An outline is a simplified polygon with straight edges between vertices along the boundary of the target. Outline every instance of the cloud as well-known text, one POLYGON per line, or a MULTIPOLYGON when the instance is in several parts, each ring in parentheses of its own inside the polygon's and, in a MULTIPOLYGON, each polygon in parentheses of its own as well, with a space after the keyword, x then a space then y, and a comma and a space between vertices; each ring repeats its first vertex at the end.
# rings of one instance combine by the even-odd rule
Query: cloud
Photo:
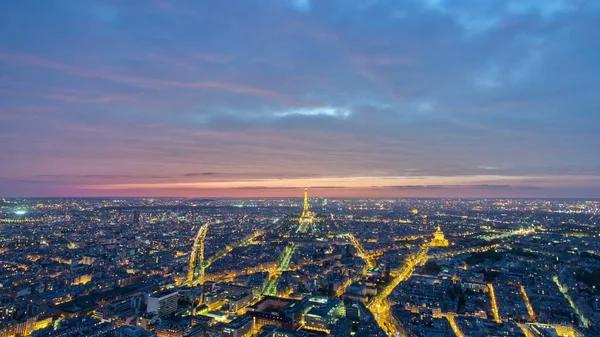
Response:
POLYGON ((475 189, 480 190, 480 189, 487 190, 508 189, 523 190, 534 190, 543 189, 542 187, 534 186, 524 186, 516 185, 518 186, 508 185, 481 184, 483 185, 417 185, 395 186, 373 186, 379 188, 390 188, 404 190, 471 190, 475 189))
POLYGON ((179 15, 192 15, 195 13, 194 11, 189 9, 189 6, 176 6, 172 1, 168 0, 154 0, 154 3, 157 9, 162 12, 167 12, 179 15))
POLYGON ((32 179, 15 179, 17 180, 1 179, 3 180, 13 182, 22 183, 30 185, 56 185, 61 183, 57 181, 40 180, 32 179))
POLYGON ((421 102, 416 102, 414 105, 417 111, 423 113, 427 113, 432 111, 435 107, 435 103, 431 101, 419 101, 421 102))
POLYGON ((475 76, 475 82, 477 86, 487 89, 494 89, 502 86, 503 84, 500 78, 501 75, 500 70, 498 65, 493 63, 486 66, 482 71, 478 72, 475 76))
POLYGON ((284 111, 276 112, 274 115, 277 117, 302 116, 322 116, 338 118, 344 119, 349 117, 352 114, 351 111, 344 108, 324 107, 318 107, 314 108, 299 108, 291 109, 284 111))
POLYGON ((489 166, 481 165, 477 167, 484 170, 500 170, 503 168, 493 166, 489 166))
POLYGON ((374 54, 358 54, 351 57, 356 61, 363 64, 367 64, 379 66, 388 66, 400 64, 401 65, 408 65, 411 61, 409 57, 396 55, 374 54))
POLYGON ((312 4, 311 0, 287 0, 290 5, 296 10, 303 13, 310 12, 312 8, 312 4))
POLYGON ((105 4, 95 4, 92 8, 91 12, 93 17, 104 22, 111 23, 117 19, 119 15, 119 11, 118 8, 111 5, 105 4))
POLYGON ((210 176, 217 175, 217 173, 209 172, 204 172, 200 173, 187 173, 182 176, 187 177, 191 177, 206 176, 210 176))
MULTIPOLYGON (((246 187, 238 187, 230 188, 228 189, 237 190, 291 190, 300 191, 303 189, 296 186, 248 186, 246 187)), ((328 190, 337 189, 345 189, 345 186, 307 186, 306 189, 311 190, 317 190, 324 189, 328 190)))
POLYGON ((80 182, 81 180, 88 181, 98 181, 137 180, 143 180, 150 179, 148 180, 159 179, 165 179, 172 178, 167 176, 161 175, 147 175, 125 174, 80 174, 82 175, 74 174, 67 175, 65 174, 40 174, 35 176, 36 181, 41 181, 48 182, 52 181, 59 182, 80 182))
POLYGON ((442 189, 461 189, 484 188, 508 188, 512 186, 508 185, 398 185, 394 186, 380 186, 380 188, 384 188, 405 189, 410 190, 433 189, 437 190, 442 189))
POLYGON ((223 64, 232 61, 232 57, 231 56, 213 53, 203 52, 199 52, 201 53, 194 53, 194 58, 197 58, 207 62, 219 64, 223 64))
POLYGON ((17 115, 12 113, 6 112, 0 112, 0 120, 3 119, 12 119, 17 117, 17 115))
POLYGON ((582 2, 578 3, 574 1, 566 0, 508 0, 504 1, 484 0, 451 1, 439 0, 427 0, 422 2, 422 8, 428 11, 432 11, 450 19, 465 32, 467 36, 472 37, 488 33, 502 26, 504 22, 509 21, 513 18, 531 16, 543 20, 553 20, 565 15, 571 14, 581 9, 579 6, 582 2))
POLYGON ((507 2, 507 12, 517 15, 537 14, 544 18, 551 18, 557 15, 573 12, 581 9, 580 5, 582 5, 588 0, 579 2, 566 0, 529 0, 527 1, 511 0, 507 2))
POLYGON ((111 94, 100 96, 88 96, 80 95, 72 93, 49 93, 40 95, 44 97, 59 101, 67 102, 82 103, 112 103, 130 101, 134 100, 138 96, 134 94, 111 94))
POLYGON ((18 105, 20 106, 15 106, 0 108, 0 116, 4 116, 4 118, 26 117, 31 117, 34 115, 42 115, 57 111, 57 107, 48 105, 18 105))
POLYGON ((46 68, 61 71, 78 76, 102 79, 142 88, 156 89, 173 88, 186 88, 190 89, 197 88, 206 88, 224 90, 232 93, 262 96, 281 99, 283 96, 278 93, 265 89, 233 83, 214 81, 185 81, 148 78, 130 75, 112 73, 99 70, 89 69, 56 62, 47 60, 34 56, 4 52, 0 52, 0 59, 4 59, 16 63, 24 65, 46 68))
POLYGON ((101 179, 110 180, 120 178, 131 178, 135 176, 129 175, 120 175, 100 174, 86 174, 81 176, 82 178, 95 179, 101 179))

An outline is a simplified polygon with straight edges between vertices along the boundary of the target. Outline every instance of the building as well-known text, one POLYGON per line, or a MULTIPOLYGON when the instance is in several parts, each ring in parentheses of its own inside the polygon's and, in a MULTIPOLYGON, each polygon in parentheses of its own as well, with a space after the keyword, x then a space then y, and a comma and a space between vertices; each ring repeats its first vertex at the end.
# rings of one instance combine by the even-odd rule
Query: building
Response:
POLYGON ((83 336, 106 337, 111 337, 115 336, 116 327, 114 324, 101 321, 92 317, 86 316, 78 317, 61 321, 57 324, 55 330, 51 327, 37 331, 32 332, 30 336, 39 337, 76 337, 83 336))
POLYGON ((346 315, 344 306, 342 302, 336 299, 328 299, 323 303, 315 304, 314 302, 309 304, 304 316, 304 327, 308 329, 313 330, 329 332, 331 327, 338 319, 343 317, 346 315))
POLYGON ((29 335, 33 331, 37 330, 42 329, 52 324, 52 317, 40 318, 38 315, 18 321, 9 321, 5 323, 0 323, 0 336, 3 337, 7 336, 24 335, 29 335))
POLYGON ((244 294, 234 295, 227 298, 227 302, 229 305, 229 311, 234 313, 244 308, 250 304, 253 300, 253 296, 250 292, 249 294, 244 294))
POLYGON ((204 329, 199 325, 189 325, 188 322, 162 322, 154 331, 157 337, 199 337, 204 336, 204 329))
POLYGON ((178 291, 164 291, 152 295, 148 297, 147 313, 154 313, 162 317, 168 316, 176 311, 178 307, 179 293, 178 291))
POLYGON ((275 297, 269 296, 265 296, 261 301, 252 306, 248 307, 247 315, 251 317, 254 321, 255 328, 259 329, 266 325, 272 325, 280 328, 293 330, 298 328, 300 324, 303 307, 299 301, 275 297))
POLYGON ((238 317, 223 326, 221 336, 226 337, 242 337, 251 336, 253 332, 254 326, 253 319, 243 316, 242 317, 238 317))
POLYGON ((139 211, 137 210, 135 210, 133 214, 133 218, 132 220, 133 224, 138 225, 140 225, 141 215, 139 211))
POLYGON ((155 337, 156 335, 138 326, 125 326, 118 328, 115 332, 115 336, 118 337, 155 337))
POLYGON ((434 233, 434 237, 430 244, 430 246, 435 247, 447 247, 449 244, 448 240, 445 237, 439 226, 438 225, 436 232, 434 233))

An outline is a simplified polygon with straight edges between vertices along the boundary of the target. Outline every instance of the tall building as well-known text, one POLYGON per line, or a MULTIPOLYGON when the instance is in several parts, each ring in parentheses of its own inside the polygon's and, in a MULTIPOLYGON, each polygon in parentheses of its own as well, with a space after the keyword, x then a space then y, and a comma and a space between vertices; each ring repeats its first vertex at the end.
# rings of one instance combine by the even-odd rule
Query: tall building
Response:
POLYGON ((178 307, 179 293, 178 291, 165 291, 163 292, 156 293, 148 297, 147 312, 157 314, 162 317, 167 316, 176 311, 178 307))
POLYGON ((140 224, 141 216, 140 212, 137 210, 135 210, 133 214, 133 224, 138 225, 140 224))

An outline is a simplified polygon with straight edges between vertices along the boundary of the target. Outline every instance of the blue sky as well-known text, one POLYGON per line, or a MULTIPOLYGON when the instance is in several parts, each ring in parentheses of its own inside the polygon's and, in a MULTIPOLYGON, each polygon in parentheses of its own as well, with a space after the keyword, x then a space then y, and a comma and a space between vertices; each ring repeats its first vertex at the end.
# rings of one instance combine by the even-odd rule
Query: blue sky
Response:
POLYGON ((324 196, 505 196, 600 197, 599 114, 600 61, 600 2, 583 0, 279 0, 175 1, 58 0, 54 1, 5 1, 0 4, 0 159, 0 196, 104 195, 263 196, 296 195, 297 189, 308 185, 324 196))

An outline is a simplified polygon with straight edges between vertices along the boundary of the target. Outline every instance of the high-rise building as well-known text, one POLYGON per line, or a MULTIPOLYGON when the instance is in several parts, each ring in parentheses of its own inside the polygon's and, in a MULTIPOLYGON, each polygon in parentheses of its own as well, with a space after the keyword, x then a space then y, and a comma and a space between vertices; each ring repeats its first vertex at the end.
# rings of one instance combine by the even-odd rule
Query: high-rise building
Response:
POLYGON ((167 316, 176 311, 178 307, 179 293, 178 291, 165 291, 163 292, 156 293, 148 297, 147 312, 157 314, 162 317, 167 316))
POLYGON ((140 224, 141 216, 139 211, 137 209, 133 214, 133 224, 138 225, 140 224))

